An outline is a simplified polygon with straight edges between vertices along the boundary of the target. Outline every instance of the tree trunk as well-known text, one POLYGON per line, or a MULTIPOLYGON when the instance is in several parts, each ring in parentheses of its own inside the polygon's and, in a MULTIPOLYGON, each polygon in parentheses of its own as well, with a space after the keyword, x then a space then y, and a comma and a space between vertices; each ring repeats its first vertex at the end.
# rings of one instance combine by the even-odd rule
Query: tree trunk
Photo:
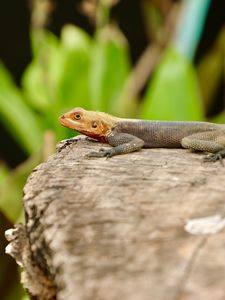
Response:
POLYGON ((225 210, 225 168, 219 163, 202 163, 202 154, 180 149, 147 149, 134 153, 114 157, 109 159, 84 157, 89 152, 98 149, 104 145, 86 140, 79 140, 51 157, 47 161, 36 168, 30 177, 24 189, 24 206, 26 218, 25 228, 19 224, 13 232, 13 238, 7 237, 11 242, 11 253, 24 267, 22 282, 34 299, 85 300, 147 300, 151 299, 162 300, 198 300, 225 299, 225 238, 223 228, 225 223, 223 217, 225 210))

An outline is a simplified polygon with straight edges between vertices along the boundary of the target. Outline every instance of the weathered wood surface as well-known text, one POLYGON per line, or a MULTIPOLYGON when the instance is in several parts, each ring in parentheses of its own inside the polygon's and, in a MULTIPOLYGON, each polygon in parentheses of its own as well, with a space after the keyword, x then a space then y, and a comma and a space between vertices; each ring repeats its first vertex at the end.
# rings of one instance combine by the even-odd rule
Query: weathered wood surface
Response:
POLYGON ((209 217, 216 214, 225 215, 225 168, 219 163, 202 163, 202 155, 179 149, 149 149, 108 159, 96 158, 89 159, 84 156, 92 150, 97 150, 104 145, 88 141, 78 141, 49 158, 49 160, 36 168, 25 187, 24 204, 27 222, 26 226, 35 263, 41 267, 48 278, 53 281, 56 288, 57 300, 147 300, 151 299, 158 300, 219 300, 225 299, 225 236, 223 230, 213 234, 200 234, 194 235, 184 230, 185 223, 188 219, 209 217))

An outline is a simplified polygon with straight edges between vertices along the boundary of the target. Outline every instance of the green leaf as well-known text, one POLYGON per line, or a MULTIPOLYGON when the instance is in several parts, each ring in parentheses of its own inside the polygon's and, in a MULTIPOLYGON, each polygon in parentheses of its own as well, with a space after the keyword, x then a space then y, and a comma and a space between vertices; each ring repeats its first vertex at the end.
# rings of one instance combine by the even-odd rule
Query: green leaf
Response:
POLYGON ((216 115, 211 118, 210 117, 210 122, 222 124, 225 124, 225 118, 224 111, 216 115))
POLYGON ((39 148, 41 144, 42 140, 42 132, 39 124, 37 120, 36 116, 32 111, 25 103, 20 92, 15 85, 10 75, 6 70, 0 62, 0 117, 1 121, 4 125, 14 137, 17 142, 24 148, 24 150, 30 153, 39 148))
POLYGON ((191 63, 181 55, 171 48, 167 50, 167 51, 161 61, 149 85, 141 107, 141 117, 146 119, 177 120, 203 120, 203 110, 195 71, 191 63))
POLYGON ((126 44, 123 42, 117 31, 115 33, 110 31, 112 29, 108 29, 105 35, 98 37, 93 46, 92 55, 92 61, 90 73, 90 82, 91 102, 92 108, 97 109, 104 111, 112 111, 114 105, 121 93, 130 69, 130 62, 129 62, 126 44))
POLYGON ((89 81, 88 77, 90 65, 90 53, 91 41, 89 36, 82 30, 77 27, 70 25, 68 25, 63 27, 61 38, 60 51, 62 58, 63 62, 62 64, 60 78, 57 91, 58 93, 57 97, 59 100, 59 105, 65 109, 77 106, 84 106, 88 107, 89 103, 89 89, 88 87, 89 81))
POLYGON ((218 91, 221 80, 223 78, 224 70, 224 58, 225 36, 225 26, 219 33, 217 38, 215 42, 208 51, 203 57, 199 63, 197 67, 197 73, 204 103, 206 111, 210 111, 211 107, 216 104, 214 103, 216 95, 215 95, 218 91))
POLYGON ((24 185, 33 168, 41 162, 41 156, 40 152, 36 152, 36 153, 32 155, 29 159, 15 169, 11 171, 7 177, 2 181, 0 183, 0 209, 11 222, 14 223, 16 222, 20 215, 22 210, 22 193, 24 185))
POLYGON ((28 295, 24 295, 21 300, 30 300, 30 297, 28 295))
POLYGON ((56 97, 56 91, 58 86, 58 82, 61 74, 62 63, 63 57, 59 49, 59 42, 57 38, 51 33, 46 31, 38 31, 34 30, 31 34, 33 49, 34 58, 30 65, 27 68, 23 75, 22 82, 24 93, 28 102, 31 106, 39 111, 45 112, 46 110, 51 109, 55 104, 57 100, 56 97))
POLYGON ((0 185, 1 183, 7 176, 9 172, 9 169, 5 166, 7 165, 3 164, 0 160, 0 185))

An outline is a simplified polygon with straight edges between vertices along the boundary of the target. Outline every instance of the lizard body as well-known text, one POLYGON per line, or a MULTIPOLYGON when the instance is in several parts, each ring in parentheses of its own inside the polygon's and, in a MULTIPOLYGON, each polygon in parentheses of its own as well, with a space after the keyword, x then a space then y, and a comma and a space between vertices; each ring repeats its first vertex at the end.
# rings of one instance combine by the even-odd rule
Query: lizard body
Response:
POLYGON ((185 148, 197 151, 202 151, 212 153, 204 159, 211 162, 225 157, 225 125, 206 122, 174 121, 161 121, 130 119, 126 119, 115 117, 103 112, 87 111, 81 108, 76 108, 60 116, 59 120, 62 125, 100 141, 110 144, 114 148, 102 149, 98 152, 91 152, 88 156, 97 157, 101 157, 105 156, 110 157, 115 155, 127 153, 139 150, 142 148, 153 148, 157 147, 168 148, 185 148))

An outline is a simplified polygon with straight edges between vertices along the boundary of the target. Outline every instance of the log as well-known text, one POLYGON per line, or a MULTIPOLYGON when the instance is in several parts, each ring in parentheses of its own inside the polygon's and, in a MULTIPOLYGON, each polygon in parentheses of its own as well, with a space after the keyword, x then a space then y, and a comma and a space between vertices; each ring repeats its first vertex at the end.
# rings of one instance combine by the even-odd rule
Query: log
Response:
POLYGON ((114 157, 109 159, 101 158, 87 158, 86 153, 108 146, 82 139, 64 148, 36 168, 30 176, 24 189, 25 226, 18 225, 6 235, 10 243, 7 250, 23 267, 22 281, 32 299, 87 300, 147 300, 151 299, 164 300, 198 300, 225 299, 225 255, 224 215, 225 207, 225 168, 219 163, 202 163, 202 154, 180 149, 144 149, 138 152, 114 157))

